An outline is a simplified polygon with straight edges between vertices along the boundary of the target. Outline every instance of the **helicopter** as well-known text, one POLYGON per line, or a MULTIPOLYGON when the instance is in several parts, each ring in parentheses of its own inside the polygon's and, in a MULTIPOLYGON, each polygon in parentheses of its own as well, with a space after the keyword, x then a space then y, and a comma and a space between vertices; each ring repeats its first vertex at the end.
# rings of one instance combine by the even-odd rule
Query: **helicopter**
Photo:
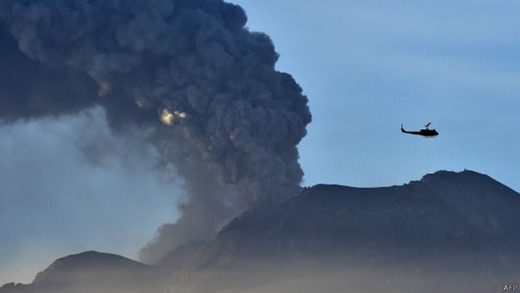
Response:
POLYGON ((429 122, 423 127, 426 127, 418 131, 408 131, 404 129, 403 124, 401 124, 401 132, 408 134, 415 135, 419 135, 425 137, 434 137, 440 134, 434 129, 429 129, 431 122, 429 122))

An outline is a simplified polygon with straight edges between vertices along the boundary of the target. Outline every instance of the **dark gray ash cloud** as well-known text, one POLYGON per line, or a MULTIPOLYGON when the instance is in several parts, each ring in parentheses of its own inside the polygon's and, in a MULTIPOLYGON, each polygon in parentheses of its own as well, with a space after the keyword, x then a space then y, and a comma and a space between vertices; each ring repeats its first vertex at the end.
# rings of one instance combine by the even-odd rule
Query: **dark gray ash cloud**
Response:
POLYGON ((162 155, 160 164, 171 167, 183 177, 191 199, 182 208, 183 215, 177 224, 164 226, 157 239, 143 250, 143 259, 152 263, 183 242, 210 237, 221 224, 247 206, 273 203, 298 192, 303 173, 299 164, 297 145, 306 133, 306 126, 311 120, 311 115, 301 88, 289 74, 276 71, 275 66, 278 56, 268 35, 249 31, 245 26, 247 19, 245 12, 239 6, 216 0, 2 0, 0 4, 1 42, 1 58, 4 65, 0 70, 0 120, 5 123, 21 120, 74 113, 98 105, 103 107, 113 133, 120 135, 140 129, 146 130, 146 141, 154 144, 162 155))

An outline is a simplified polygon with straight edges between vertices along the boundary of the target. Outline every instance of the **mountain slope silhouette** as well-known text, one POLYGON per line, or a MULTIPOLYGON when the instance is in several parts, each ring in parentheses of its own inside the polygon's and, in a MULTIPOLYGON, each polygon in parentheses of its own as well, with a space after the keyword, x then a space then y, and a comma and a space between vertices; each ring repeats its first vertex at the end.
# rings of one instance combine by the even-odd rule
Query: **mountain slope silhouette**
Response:
POLYGON ((399 292, 418 290, 429 292, 452 290, 483 292, 496 289, 520 274, 519 264, 520 230, 520 194, 488 176, 472 171, 454 172, 441 171, 425 176, 420 180, 399 186, 364 188, 320 184, 303 190, 299 195, 275 206, 260 206, 247 212, 232 220, 212 241, 195 243, 173 251, 156 266, 148 266, 114 255, 89 252, 60 259, 36 277, 31 285, 8 284, 0 289, 0 293, 41 292, 161 292, 250 292, 314 292, 319 289, 328 292, 342 292, 346 287, 361 293, 382 289, 366 285, 385 275, 384 290, 399 292), (276 283, 280 287, 268 287, 276 283))

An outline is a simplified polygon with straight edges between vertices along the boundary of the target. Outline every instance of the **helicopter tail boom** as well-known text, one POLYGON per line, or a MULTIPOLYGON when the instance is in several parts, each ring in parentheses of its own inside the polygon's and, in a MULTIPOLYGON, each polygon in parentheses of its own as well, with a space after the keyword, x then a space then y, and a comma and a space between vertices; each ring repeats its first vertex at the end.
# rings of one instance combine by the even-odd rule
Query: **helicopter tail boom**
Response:
POLYGON ((425 136, 425 134, 419 131, 408 131, 405 129, 404 128, 403 124, 401 124, 401 132, 404 133, 408 134, 417 135, 425 136))

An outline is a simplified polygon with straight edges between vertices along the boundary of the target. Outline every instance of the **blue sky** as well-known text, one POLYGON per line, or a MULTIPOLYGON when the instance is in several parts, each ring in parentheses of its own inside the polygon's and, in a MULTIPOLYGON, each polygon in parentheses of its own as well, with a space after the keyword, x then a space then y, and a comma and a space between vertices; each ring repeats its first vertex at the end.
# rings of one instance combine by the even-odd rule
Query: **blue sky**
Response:
MULTIPOLYGON (((456 170, 471 169, 487 174, 515 189, 520 191, 520 132, 517 128, 520 124, 520 1, 357 1, 235 0, 248 12, 250 29, 270 34, 281 56, 277 69, 292 73, 309 97, 314 120, 309 129, 309 133, 300 146, 301 162, 305 171, 305 184, 334 183, 355 186, 375 186, 401 184, 440 169, 456 170), (403 135, 398 131, 401 122, 409 129, 419 128, 430 120, 441 134, 438 138, 430 139, 403 135)), ((152 151, 145 152, 145 161, 132 154, 118 152, 118 145, 123 142, 113 139, 95 111, 86 115, 0 127, 0 151, 4 158, 0 163, 0 183, 3 187, 0 197, 0 284, 12 280, 26 282, 58 256, 89 249, 108 251, 135 257, 138 249, 152 237, 160 223, 176 220, 176 201, 183 196, 178 183, 161 178, 146 161, 146 156, 154 156, 152 151), (81 153, 81 147, 96 147, 97 142, 90 141, 91 129, 104 133, 103 144, 115 148, 111 156, 101 158, 103 163, 88 161, 81 153), (13 173, 12 164, 24 166, 24 174, 13 173), (32 178, 29 183, 20 178, 32 178)))
POLYGON ((268 32, 281 55, 278 68, 294 75, 309 97, 314 120, 309 129, 309 134, 300 146, 302 164, 306 173, 305 184, 309 185, 321 182, 338 183, 357 186, 391 185, 404 183, 438 169, 461 170, 465 168, 483 172, 520 191, 520 154, 516 147, 520 141, 520 132, 515 129, 520 123, 520 28, 520 3, 513 1, 414 1, 267 1, 237 0, 248 12, 250 29, 268 32), (431 120, 441 134, 436 140, 404 136, 399 133, 400 122, 408 128, 419 128, 431 120))

